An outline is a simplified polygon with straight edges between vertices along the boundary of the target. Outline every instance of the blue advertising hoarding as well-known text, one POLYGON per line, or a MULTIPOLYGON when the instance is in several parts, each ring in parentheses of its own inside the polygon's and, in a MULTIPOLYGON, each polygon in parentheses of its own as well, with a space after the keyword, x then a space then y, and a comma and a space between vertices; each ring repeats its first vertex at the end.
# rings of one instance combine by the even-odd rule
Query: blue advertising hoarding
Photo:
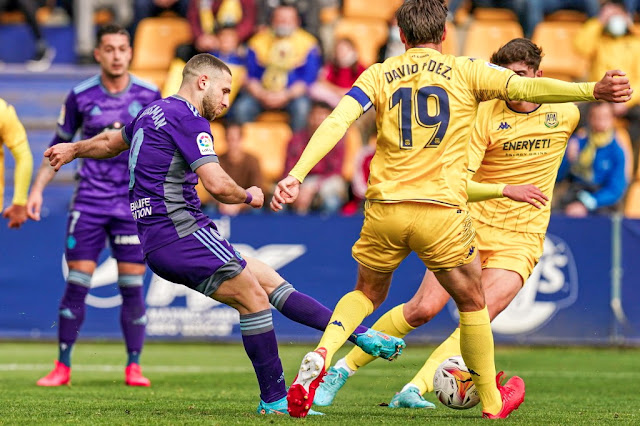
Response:
MULTIPOLYGON (((614 319, 610 308, 611 220, 602 216, 581 220, 554 216, 545 243, 545 252, 534 272, 512 305, 493 322, 496 341, 519 343, 604 343, 610 342, 614 319)), ((256 257, 269 264, 298 289, 333 307, 343 294, 354 288, 357 264, 351 257, 351 247, 357 238, 362 222, 362 217, 336 217, 273 215, 247 215, 238 217, 217 219, 221 234, 230 240, 243 255, 256 257)), ((64 288, 63 244, 66 215, 51 215, 39 223, 28 223, 19 231, 0 229, 3 253, 0 259, 0 278, 3 295, 0 301, 0 337, 53 338, 57 335, 57 307, 64 288)), ((240 340, 237 312, 184 287, 169 283, 148 271, 145 280, 146 299, 149 321, 147 333, 150 338, 167 339, 240 340)), ((86 318, 81 337, 104 338, 120 338, 119 311, 120 299, 116 283, 117 272, 114 260, 105 252, 93 277, 86 318)), ((408 300, 418 287, 424 273, 424 265, 412 254, 396 272, 388 299, 364 324, 370 325, 387 310, 408 300)), ((431 322, 417 330, 407 339, 415 341, 437 341, 449 335, 458 322, 455 307, 452 303, 431 322)), ((280 341, 309 341, 319 339, 320 333, 294 323, 276 312, 274 322, 280 341)), ((626 239, 624 253, 635 253, 640 246, 640 235, 626 239)), ((624 289, 632 289, 630 273, 625 273, 624 289)), ((640 293, 629 292, 631 300, 640 293)))

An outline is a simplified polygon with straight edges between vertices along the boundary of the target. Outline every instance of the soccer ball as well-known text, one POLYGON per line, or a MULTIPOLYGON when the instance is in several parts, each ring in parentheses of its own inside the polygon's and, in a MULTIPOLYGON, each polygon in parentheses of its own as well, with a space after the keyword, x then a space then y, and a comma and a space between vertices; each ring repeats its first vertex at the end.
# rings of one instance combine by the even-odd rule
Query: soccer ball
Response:
POLYGON ((468 409, 473 407, 478 404, 480 400, 470 374, 461 356, 454 356, 444 361, 437 369, 434 378, 434 387, 435 393, 439 400, 446 406, 453 409, 468 409))

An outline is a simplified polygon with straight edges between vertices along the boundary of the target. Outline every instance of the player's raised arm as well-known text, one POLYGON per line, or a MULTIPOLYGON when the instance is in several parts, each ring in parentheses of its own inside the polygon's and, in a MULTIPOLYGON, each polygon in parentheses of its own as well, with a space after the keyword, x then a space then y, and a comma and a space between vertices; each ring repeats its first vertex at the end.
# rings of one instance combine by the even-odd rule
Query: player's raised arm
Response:
POLYGON ((122 136, 122 131, 116 130, 101 133, 89 139, 76 142, 77 143, 60 143, 49 148, 44 152, 44 156, 49 158, 49 163, 56 172, 64 165, 77 158, 93 158, 98 159, 111 158, 130 148, 122 136))
POLYGON ((515 76, 508 82, 508 95, 510 100, 523 100, 538 103, 553 103, 600 100, 618 103, 623 103, 629 101, 633 92, 625 73, 619 70, 606 71, 603 78, 599 82, 573 83, 547 78, 538 78, 532 79, 515 76))
POLYGON ((246 190, 239 186, 222 168, 217 162, 208 162, 198 167, 195 171, 206 190, 217 200, 226 204, 238 204, 245 203, 254 208, 261 208, 264 202, 264 195, 261 189, 255 186, 250 187, 246 190))

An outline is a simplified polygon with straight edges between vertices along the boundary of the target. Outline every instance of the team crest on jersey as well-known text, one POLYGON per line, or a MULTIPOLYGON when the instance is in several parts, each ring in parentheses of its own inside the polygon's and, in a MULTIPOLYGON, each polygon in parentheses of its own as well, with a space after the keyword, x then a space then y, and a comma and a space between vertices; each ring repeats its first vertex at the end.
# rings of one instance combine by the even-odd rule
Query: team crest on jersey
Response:
POLYGON ((546 113, 545 120, 545 126, 549 128, 553 128, 557 127, 559 123, 556 112, 549 112, 551 113, 546 113))
POLYGON ((142 106, 137 100, 134 100, 133 102, 129 104, 128 110, 129 114, 133 117, 136 117, 143 107, 142 106))
POLYGON ((199 150, 202 155, 215 155, 213 144, 213 141, 211 135, 205 132, 201 132, 197 137, 197 142, 199 150))

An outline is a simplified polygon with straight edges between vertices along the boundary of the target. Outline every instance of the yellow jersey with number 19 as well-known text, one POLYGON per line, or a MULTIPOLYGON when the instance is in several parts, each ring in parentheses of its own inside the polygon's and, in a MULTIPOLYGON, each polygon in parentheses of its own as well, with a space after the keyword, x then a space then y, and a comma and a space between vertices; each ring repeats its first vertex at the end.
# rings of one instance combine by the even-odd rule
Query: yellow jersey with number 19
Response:
POLYGON ((545 233, 550 219, 550 207, 556 176, 566 148, 567 142, 577 125, 580 117, 578 109, 573 103, 553 104, 542 104, 534 111, 527 113, 517 112, 509 108, 506 102, 497 100, 481 104, 479 109, 471 140, 469 160, 469 170, 474 173, 473 180, 484 183, 505 183, 513 185, 534 184, 550 199, 545 207, 538 209, 527 203, 516 202, 506 198, 493 199, 470 204, 471 216, 478 221, 496 227, 523 233, 545 233))
POLYGON ((466 204, 466 177, 468 145, 479 102, 495 98, 508 99, 507 90, 509 79, 514 75, 511 71, 484 61, 442 54, 430 48, 411 48, 401 55, 390 58, 383 63, 373 65, 360 76, 348 94, 359 102, 365 111, 371 104, 376 108, 377 140, 376 151, 371 164, 367 200, 381 202, 413 202, 434 203, 457 208, 466 204))

